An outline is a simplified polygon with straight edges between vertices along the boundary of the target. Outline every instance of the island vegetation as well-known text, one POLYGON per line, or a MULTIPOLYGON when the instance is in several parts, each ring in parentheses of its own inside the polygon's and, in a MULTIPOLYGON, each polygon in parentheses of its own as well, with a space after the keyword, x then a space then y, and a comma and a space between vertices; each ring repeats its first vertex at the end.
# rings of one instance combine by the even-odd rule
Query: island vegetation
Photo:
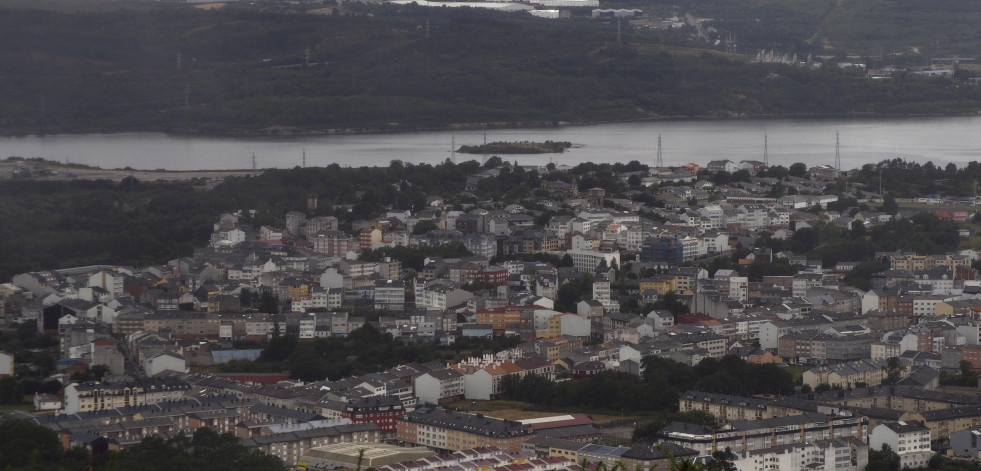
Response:
POLYGON ((460 147, 457 151, 467 154, 531 154, 554 153, 562 153, 567 149, 572 147, 572 143, 567 141, 558 142, 547 140, 543 142, 531 142, 527 141, 513 142, 494 142, 485 144, 470 146, 465 145, 460 147))

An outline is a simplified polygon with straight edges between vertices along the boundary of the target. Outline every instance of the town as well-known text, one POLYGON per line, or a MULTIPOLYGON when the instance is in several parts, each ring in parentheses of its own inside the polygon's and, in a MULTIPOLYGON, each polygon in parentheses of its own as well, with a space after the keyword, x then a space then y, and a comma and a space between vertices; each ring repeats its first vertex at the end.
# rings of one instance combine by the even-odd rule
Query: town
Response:
MULTIPOLYGON (((493 470, 677 469, 678 464, 738 470, 864 470, 890 460, 903 468, 932 468, 944 460, 979 459, 981 424, 981 283, 974 222, 977 197, 941 187, 957 175, 956 166, 923 170, 922 175, 944 174, 937 193, 909 199, 881 189, 888 162, 847 171, 836 166, 721 160, 670 167, 632 162, 617 172, 594 166, 523 166, 492 157, 473 167, 458 193, 426 195, 423 205, 358 218, 356 204, 326 203, 312 192, 305 203, 268 220, 249 207, 219 216, 207 244, 164 264, 138 267, 106 264, 19 273, 0 286, 4 327, 0 357, 0 402, 22 406, 5 410, 3 422, 25 421, 55 432, 65 450, 81 447, 91 454, 126 451, 150 437, 172 438, 206 429, 234 435, 239 445, 278 458, 288 469, 493 470)), ((414 185, 403 179, 396 194, 414 185)))

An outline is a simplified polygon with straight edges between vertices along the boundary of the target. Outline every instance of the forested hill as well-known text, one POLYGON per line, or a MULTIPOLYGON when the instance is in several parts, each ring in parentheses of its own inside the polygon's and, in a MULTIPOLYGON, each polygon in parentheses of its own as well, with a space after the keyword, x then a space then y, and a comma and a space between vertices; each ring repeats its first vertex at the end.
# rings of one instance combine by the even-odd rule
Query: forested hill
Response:
POLYGON ((981 91, 948 80, 911 78, 874 82, 831 66, 815 72, 796 67, 745 63, 745 57, 689 48, 681 33, 660 33, 623 24, 623 44, 616 44, 617 23, 578 17, 566 20, 543 20, 524 14, 506 14, 477 9, 427 9, 416 6, 346 4, 321 14, 258 11, 245 4, 211 10, 161 3, 139 9, 91 13, 61 13, 27 10, 0 10, 0 132, 11 134, 136 130, 246 134, 368 128, 394 130, 485 123, 499 125, 639 119, 655 117, 724 117, 754 115, 838 115, 872 113, 961 113, 981 109, 981 91))

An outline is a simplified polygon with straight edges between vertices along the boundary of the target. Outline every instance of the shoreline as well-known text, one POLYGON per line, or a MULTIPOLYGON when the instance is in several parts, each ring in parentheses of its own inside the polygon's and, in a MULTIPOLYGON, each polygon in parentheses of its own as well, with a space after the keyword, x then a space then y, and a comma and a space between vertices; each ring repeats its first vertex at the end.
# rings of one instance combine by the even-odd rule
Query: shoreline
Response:
POLYGON ((134 133, 159 133, 175 137, 203 137, 249 139, 265 139, 311 137, 322 137, 336 135, 391 135, 430 132, 437 132, 550 128, 653 122, 720 121, 828 120, 896 119, 968 117, 981 115, 981 110, 968 113, 909 114, 863 113, 831 114, 774 114, 723 116, 655 116, 642 118, 615 120, 571 121, 456 123, 443 126, 349 128, 336 128, 320 129, 277 126, 247 130, 231 130, 219 133, 184 129, 178 130, 135 128, 94 128, 86 130, 53 130, 46 132, 4 129, 0 127, 0 137, 11 138, 44 137, 67 135, 108 135, 134 133))
POLYGON ((202 184, 206 185, 209 180, 222 179, 229 177, 260 176, 264 169, 194 170, 151 170, 118 168, 110 169, 87 165, 67 164, 50 160, 14 159, 0 159, 0 182, 21 181, 39 182, 44 181, 63 181, 108 180, 117 183, 128 177, 132 177, 143 183, 153 183, 204 180, 202 184), (17 169, 28 169, 31 173, 27 176, 14 176, 17 169))

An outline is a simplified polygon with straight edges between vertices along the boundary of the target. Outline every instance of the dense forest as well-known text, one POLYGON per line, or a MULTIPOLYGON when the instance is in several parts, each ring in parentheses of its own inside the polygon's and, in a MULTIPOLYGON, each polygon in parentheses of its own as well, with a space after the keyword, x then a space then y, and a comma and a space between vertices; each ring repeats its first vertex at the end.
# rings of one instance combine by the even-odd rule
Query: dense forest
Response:
POLYGON ((46 182, 10 180, 0 182, 0 254, 0 279, 8 279, 14 274, 26 271, 95 264, 117 264, 142 266, 192 254, 194 248, 205 245, 219 215, 223 212, 256 208, 256 216, 246 221, 257 227, 263 224, 281 224, 286 211, 304 209, 307 194, 319 194, 322 200, 318 215, 336 215, 349 223, 352 219, 371 217, 391 207, 405 209, 425 207, 425 197, 434 193, 451 195, 462 190, 466 176, 480 168, 476 162, 411 165, 396 161, 386 168, 342 168, 336 165, 320 168, 268 170, 258 177, 230 178, 216 189, 207 191, 195 187, 196 182, 142 183, 131 177, 117 183, 106 181, 52 181, 46 182), (351 209, 333 210, 335 203, 351 209))
POLYGON ((745 57, 691 47, 685 33, 622 25, 622 43, 617 44, 617 23, 580 17, 552 22, 525 15, 466 8, 429 9, 417 6, 345 4, 329 14, 268 13, 241 4, 206 11, 169 3, 150 8, 92 13, 63 13, 10 9, 0 11, 0 104, 0 133, 19 134, 136 130, 158 130, 181 133, 270 134, 358 129, 399 130, 479 124, 497 126, 675 117, 785 116, 966 113, 981 109, 981 89, 950 80, 902 76, 890 81, 874 81, 831 65, 818 70, 772 64, 748 64, 745 57))

